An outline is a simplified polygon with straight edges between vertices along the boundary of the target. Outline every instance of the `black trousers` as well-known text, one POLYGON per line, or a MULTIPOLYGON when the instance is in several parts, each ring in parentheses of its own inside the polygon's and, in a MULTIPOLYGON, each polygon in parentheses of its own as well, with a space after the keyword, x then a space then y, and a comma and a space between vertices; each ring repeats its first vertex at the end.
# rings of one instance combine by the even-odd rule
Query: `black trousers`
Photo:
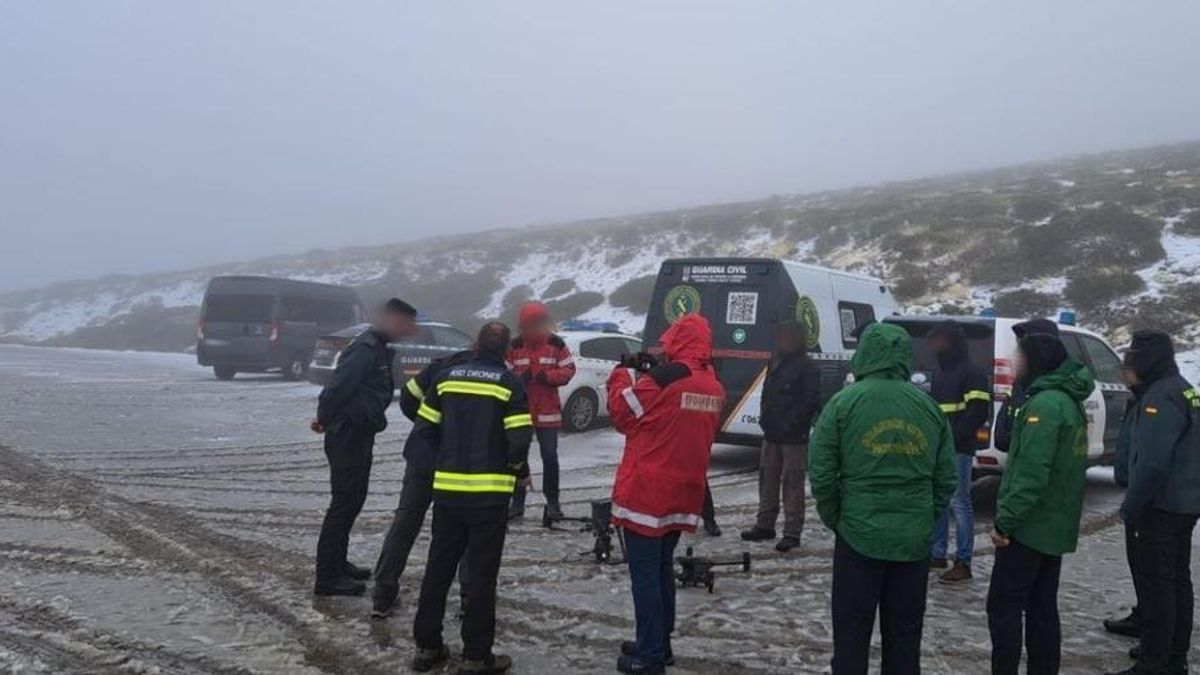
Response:
POLYGON ((710 487, 706 479, 705 486, 705 500, 702 509, 702 519, 704 523, 715 523, 715 505, 710 487))
POLYGON ((1029 548, 1012 539, 1009 545, 997 548, 987 601, 988 624, 992 643, 992 671, 994 675, 1018 674, 1022 651, 1022 635, 1027 653, 1027 674, 1032 675, 1052 675, 1059 672, 1061 653, 1061 630, 1057 602, 1062 557, 1046 555, 1029 548))
POLYGON ((343 424, 325 434, 324 447, 330 470, 331 499, 325 514, 317 545, 316 564, 316 585, 334 584, 343 574, 346 563, 349 534, 366 500, 372 463, 375 432, 343 424))
POLYGON ((925 558, 912 562, 896 562, 873 559, 856 552, 839 537, 835 545, 833 570, 832 611, 834 642, 832 669, 834 675, 862 675, 868 672, 870 645, 877 612, 879 616, 882 642, 882 663, 879 671, 885 675, 920 674, 920 649, 925 608, 929 559, 925 558))
MULTIPOLYGON (((374 572, 374 597, 394 599, 399 580, 403 573, 409 556, 422 528, 433 497, 433 472, 407 463, 397 507, 385 538, 374 572)), ((459 566, 460 585, 465 592, 466 583, 465 578, 466 564, 459 566)))
MULTIPOLYGON (((558 454, 558 439, 559 429, 553 428, 534 428, 543 468, 542 479, 542 485, 543 493, 548 504, 558 504, 560 493, 560 472, 558 454)), ((521 509, 525 508, 527 489, 522 485, 518 485, 514 493, 512 503, 514 508, 521 509)))
POLYGON ((1133 518, 1136 579, 1140 587, 1139 605, 1142 621, 1141 656, 1136 667, 1139 673, 1186 673, 1193 626, 1194 597, 1190 571, 1192 534, 1198 518, 1194 515, 1173 513, 1155 509, 1144 509, 1133 518))
POLYGON ((1131 616, 1140 623, 1141 616, 1139 607, 1141 592, 1139 585, 1136 562, 1135 537, 1135 530, 1133 526, 1127 523, 1124 529, 1127 564, 1130 570, 1131 578, 1134 589, 1136 602, 1131 611, 1131 616))
POLYGON ((463 658, 473 660, 484 659, 492 653, 495 631, 496 586, 507 527, 507 507, 502 505, 478 508, 434 505, 432 539, 414 625, 414 637, 418 647, 430 649, 443 645, 443 623, 448 590, 454 578, 456 565, 463 556, 469 569, 462 629, 463 658))

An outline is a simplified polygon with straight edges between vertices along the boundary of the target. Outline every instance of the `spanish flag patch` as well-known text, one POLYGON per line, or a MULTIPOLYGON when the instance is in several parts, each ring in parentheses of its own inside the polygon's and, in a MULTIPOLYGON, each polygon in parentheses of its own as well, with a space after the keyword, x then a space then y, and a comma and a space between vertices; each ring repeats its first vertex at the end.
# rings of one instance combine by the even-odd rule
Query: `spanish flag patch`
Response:
POLYGON ((1147 406, 1144 411, 1149 415, 1157 415, 1159 411, 1157 407, 1147 406))

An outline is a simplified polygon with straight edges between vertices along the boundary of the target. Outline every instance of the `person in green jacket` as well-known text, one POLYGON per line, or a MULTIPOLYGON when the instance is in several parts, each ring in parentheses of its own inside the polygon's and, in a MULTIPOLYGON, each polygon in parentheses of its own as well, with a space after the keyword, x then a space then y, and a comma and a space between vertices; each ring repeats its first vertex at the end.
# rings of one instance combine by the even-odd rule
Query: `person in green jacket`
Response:
POLYGON ((1027 386, 1027 399, 1015 414, 1012 442, 1000 487, 992 537, 996 550, 987 603, 988 622, 992 643, 992 672, 997 675, 1016 674, 1021 662, 1023 631, 1029 675, 1058 673, 1061 654, 1061 630, 1056 602, 1063 554, 1076 550, 1088 459, 1087 419, 1082 405, 1096 386, 1088 367, 1068 356, 1055 324, 1045 319, 1023 324, 1018 343, 1017 378, 1027 386))
POLYGON ((837 534, 833 567, 832 610, 834 642, 833 674, 866 674, 876 612, 880 615, 882 646, 882 673, 919 673, 930 547, 935 523, 956 489, 954 440, 947 420, 931 397, 909 383, 912 346, 908 333, 897 325, 872 324, 862 334, 850 367, 856 381, 831 399, 822 412, 810 441, 809 479, 821 521, 837 534))

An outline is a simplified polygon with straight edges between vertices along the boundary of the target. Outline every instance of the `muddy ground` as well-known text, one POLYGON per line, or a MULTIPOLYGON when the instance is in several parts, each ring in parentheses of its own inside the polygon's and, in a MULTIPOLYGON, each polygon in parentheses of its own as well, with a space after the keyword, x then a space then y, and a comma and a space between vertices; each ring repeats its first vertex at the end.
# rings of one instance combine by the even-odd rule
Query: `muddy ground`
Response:
MULTIPOLYGON (((313 601, 311 559, 328 487, 320 441, 306 429, 318 388, 269 376, 244 376, 220 383, 186 356, 0 346, 0 672, 227 673, 407 672, 413 604, 428 540, 423 536, 402 582, 404 608, 387 623, 371 623, 368 598, 313 601)), ((687 539, 701 555, 732 556, 748 549, 754 558, 752 574, 721 574, 714 594, 695 589, 680 590, 677 673, 816 673, 828 670, 831 535, 817 521, 810 502, 808 528, 800 551, 782 556, 767 545, 744 546, 735 533, 750 522, 756 499, 755 451, 721 445, 714 454, 711 477, 725 537, 687 539)), ((500 580, 497 648, 514 656, 517 673, 612 673, 617 645, 632 634, 632 607, 624 568, 593 564, 580 553, 591 547, 591 537, 571 530, 547 531, 532 516, 511 529, 500 580)), ((1064 673, 1094 673, 1126 667, 1130 641, 1103 633, 1099 620, 1125 610, 1132 600, 1115 513, 1121 496, 1105 469, 1091 471, 1081 550, 1066 559, 1060 600, 1064 625, 1064 673)), ((931 581, 923 649, 926 673, 986 673, 989 650, 984 604, 992 556, 984 531, 993 484, 980 484, 975 581, 953 589, 931 581)), ((372 565, 398 494, 403 466, 399 448, 410 426, 393 410, 392 424, 377 442, 371 496, 350 544, 352 560, 372 565)), ((584 516, 589 500, 607 496, 622 439, 607 428, 565 437, 561 445, 566 510, 584 516)))

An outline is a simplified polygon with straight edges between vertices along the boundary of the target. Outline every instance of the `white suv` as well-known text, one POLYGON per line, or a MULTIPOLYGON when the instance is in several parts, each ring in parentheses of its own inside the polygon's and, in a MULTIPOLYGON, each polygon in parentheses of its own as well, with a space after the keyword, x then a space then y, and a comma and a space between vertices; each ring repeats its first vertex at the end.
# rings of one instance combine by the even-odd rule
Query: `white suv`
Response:
MULTIPOLYGON (((936 324, 952 318, 961 325, 967 338, 969 358, 991 374, 995 416, 1004 400, 1011 394, 1014 382, 1017 341, 1011 327, 1027 319, 968 316, 893 316, 884 320, 904 327, 913 338, 913 376, 924 375, 927 382, 935 367, 935 361, 927 340, 928 333, 936 324)), ((1063 343, 1071 356, 1088 366, 1097 383, 1096 388, 1084 403, 1089 425, 1089 460, 1094 464, 1110 463, 1114 454, 1122 416, 1132 394, 1123 383, 1120 359, 1114 349, 1099 335, 1069 323, 1059 322, 1059 329, 1063 343)), ((979 430, 975 466, 976 474, 1001 473, 1008 455, 996 449, 991 432, 993 421, 979 430)))
POLYGON ((575 359, 576 373, 569 384, 559 389, 562 406, 564 429, 568 431, 584 431, 594 426, 600 418, 607 417, 607 398, 606 385, 607 379, 624 354, 636 353, 642 349, 642 342, 636 337, 613 332, 565 329, 557 333, 567 345, 575 359))

